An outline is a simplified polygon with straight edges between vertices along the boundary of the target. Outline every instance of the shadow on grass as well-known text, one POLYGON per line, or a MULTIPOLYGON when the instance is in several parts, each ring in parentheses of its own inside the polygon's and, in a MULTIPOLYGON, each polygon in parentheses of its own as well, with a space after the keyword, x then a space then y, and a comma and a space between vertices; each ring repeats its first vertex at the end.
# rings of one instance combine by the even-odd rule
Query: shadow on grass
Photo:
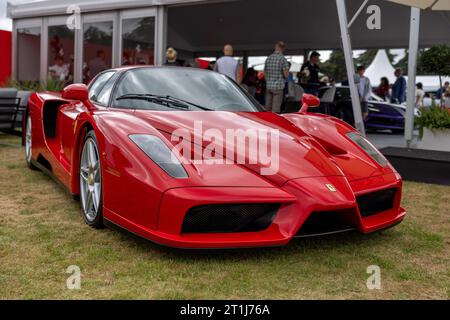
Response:
POLYGON ((297 254, 308 254, 319 251, 325 255, 338 251, 344 251, 351 252, 361 250, 370 250, 371 247, 377 246, 390 239, 395 238, 390 230, 385 230, 366 235, 355 232, 351 232, 339 234, 316 237, 292 239, 286 246, 254 248, 222 249, 182 249, 163 246, 141 237, 117 226, 108 224, 108 228, 111 232, 112 236, 119 238, 116 240, 130 244, 143 254, 150 252, 156 254, 162 257, 189 262, 194 262, 200 259, 220 261, 225 261, 237 260, 242 261, 281 256, 297 254))

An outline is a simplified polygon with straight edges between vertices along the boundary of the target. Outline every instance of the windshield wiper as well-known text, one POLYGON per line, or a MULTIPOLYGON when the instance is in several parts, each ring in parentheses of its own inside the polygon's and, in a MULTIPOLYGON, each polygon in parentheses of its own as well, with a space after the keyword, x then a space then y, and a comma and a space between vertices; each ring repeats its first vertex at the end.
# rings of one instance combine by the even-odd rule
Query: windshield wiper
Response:
POLYGON ((177 109, 188 110, 189 106, 193 106, 202 110, 207 111, 213 111, 213 110, 203 107, 191 102, 181 99, 173 97, 169 95, 165 96, 161 95, 147 94, 127 94, 115 99, 120 100, 135 99, 144 100, 164 105, 170 107, 170 105, 175 106, 177 109))
POLYGON ((165 98, 153 95, 143 94, 128 94, 121 96, 116 99, 117 101, 130 99, 133 100, 141 100, 159 104, 167 107, 179 110, 189 110, 189 106, 187 104, 174 101, 166 99, 165 98))
POLYGON ((210 109, 206 107, 201 106, 197 104, 193 103, 189 101, 184 100, 180 98, 173 97, 169 95, 164 97, 171 100, 178 102, 187 104, 195 107, 205 111, 215 111, 212 109, 210 109))

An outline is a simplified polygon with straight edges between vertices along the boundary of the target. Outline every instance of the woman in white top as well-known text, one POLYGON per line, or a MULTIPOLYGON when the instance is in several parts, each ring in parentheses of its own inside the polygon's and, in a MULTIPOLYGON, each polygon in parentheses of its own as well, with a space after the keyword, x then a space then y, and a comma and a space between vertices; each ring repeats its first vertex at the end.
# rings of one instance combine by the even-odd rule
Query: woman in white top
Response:
POLYGON ((419 108, 423 107, 424 97, 425 97, 425 93, 423 89, 423 84, 419 82, 419 83, 416 84, 416 88, 415 103, 416 107, 419 108))

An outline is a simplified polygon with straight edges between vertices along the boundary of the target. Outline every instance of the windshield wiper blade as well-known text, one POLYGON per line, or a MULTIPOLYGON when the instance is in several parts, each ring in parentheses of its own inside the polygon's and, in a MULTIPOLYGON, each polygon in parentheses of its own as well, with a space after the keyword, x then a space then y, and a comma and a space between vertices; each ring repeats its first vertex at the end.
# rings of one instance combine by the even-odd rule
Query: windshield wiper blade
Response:
POLYGON ((186 100, 185 100, 168 95, 164 97, 171 100, 187 104, 195 107, 205 111, 214 111, 214 110, 204 107, 186 100))
POLYGON ((175 103, 181 107, 187 107, 188 109, 189 105, 205 111, 214 111, 214 110, 204 107, 186 100, 185 100, 168 95, 164 96, 165 95, 145 94, 128 94, 120 97, 115 100, 136 99, 157 99, 166 103, 175 103))
POLYGON ((189 110, 189 106, 185 103, 165 98, 165 97, 147 94, 126 94, 115 99, 119 101, 122 100, 126 100, 130 99, 148 101, 154 103, 155 103, 166 106, 166 107, 175 109, 180 110, 189 110))

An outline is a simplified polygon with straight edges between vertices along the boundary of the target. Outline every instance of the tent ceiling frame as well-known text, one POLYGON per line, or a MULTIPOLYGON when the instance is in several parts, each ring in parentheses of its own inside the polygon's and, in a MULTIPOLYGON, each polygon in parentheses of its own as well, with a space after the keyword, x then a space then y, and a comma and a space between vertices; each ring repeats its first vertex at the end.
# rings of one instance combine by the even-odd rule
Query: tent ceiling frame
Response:
POLYGON ((365 0, 359 8, 348 24, 347 28, 350 29, 353 24, 361 13, 362 11, 369 1, 370 0, 365 0))

